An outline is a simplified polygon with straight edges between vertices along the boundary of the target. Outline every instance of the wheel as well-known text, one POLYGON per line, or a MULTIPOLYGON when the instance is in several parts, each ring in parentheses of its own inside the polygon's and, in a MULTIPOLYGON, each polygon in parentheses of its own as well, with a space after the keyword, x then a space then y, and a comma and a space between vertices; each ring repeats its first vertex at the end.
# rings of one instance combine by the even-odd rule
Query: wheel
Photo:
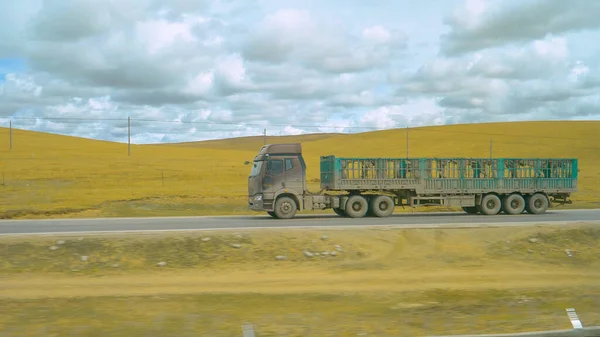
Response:
POLYGON ((277 218, 277 214, 276 216, 275 212, 267 211, 267 212, 271 217, 276 218, 277 218))
POLYGON ((483 197, 480 207, 479 207, 482 214, 487 215, 494 215, 499 213, 501 209, 501 201, 500 199, 497 195, 493 194, 488 194, 483 197))
POLYGON ((533 214, 540 214, 545 213, 549 206, 549 201, 545 194, 540 193, 536 193, 530 197, 527 203, 527 209, 528 213, 533 214))
POLYGON ((333 210, 337 215, 345 217, 346 215, 345 211, 339 208, 333 208, 333 210))
POLYGON ((284 196, 277 199, 275 205, 274 212, 277 218, 284 219, 288 219, 293 218, 297 210, 297 206, 295 202, 292 198, 284 196))
POLYGON ((463 211, 464 211, 469 214, 477 214, 479 211, 477 207, 478 206, 471 206, 469 207, 462 207, 463 211))
POLYGON ((368 210, 368 205, 367 200, 362 196, 358 195, 354 195, 349 197, 348 202, 347 200, 345 211, 348 216, 352 218, 360 218, 365 216, 368 210))
POLYGON ((371 201, 370 209, 375 216, 380 217, 386 217, 390 216, 393 212, 394 208, 394 202, 392 198, 388 196, 375 196, 371 201))
POLYGON ((503 198, 503 202, 502 206, 505 213, 512 215, 520 214, 524 211, 525 207, 525 199, 519 194, 514 194, 508 195, 503 198))

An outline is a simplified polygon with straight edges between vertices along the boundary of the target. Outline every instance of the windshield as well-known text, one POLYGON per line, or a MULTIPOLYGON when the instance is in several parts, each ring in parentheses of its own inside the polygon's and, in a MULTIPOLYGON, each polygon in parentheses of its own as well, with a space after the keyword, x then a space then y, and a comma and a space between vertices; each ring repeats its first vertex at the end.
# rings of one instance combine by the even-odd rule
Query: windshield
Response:
POLYGON ((263 161, 255 161, 253 164, 252 169, 250 173, 250 177, 254 177, 258 175, 261 171, 262 165, 263 165, 263 161))

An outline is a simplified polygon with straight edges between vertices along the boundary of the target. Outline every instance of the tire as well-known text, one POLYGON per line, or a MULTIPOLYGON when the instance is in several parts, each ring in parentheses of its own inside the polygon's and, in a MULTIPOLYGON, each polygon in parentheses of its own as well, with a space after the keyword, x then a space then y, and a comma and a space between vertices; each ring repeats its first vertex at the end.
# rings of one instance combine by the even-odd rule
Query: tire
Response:
POLYGON ((547 197, 547 196, 541 193, 536 193, 530 197, 527 202, 527 209, 528 213, 533 214, 541 214, 545 213, 549 206, 549 201, 547 197))
POLYGON ((394 209, 394 202, 392 198, 388 196, 375 196, 371 201, 370 209, 373 214, 377 217, 388 217, 393 213, 394 209))
POLYGON ((469 207, 462 207, 463 211, 469 214, 478 214, 479 212, 479 208, 478 210, 477 206, 471 206, 469 207))
POLYGON ((352 218, 360 218, 365 216, 368 210, 368 202, 363 196, 359 195, 354 195, 349 197, 348 202, 347 200, 345 211, 348 216, 352 218))
POLYGON ((340 216, 345 217, 347 216, 344 210, 343 210, 339 208, 333 208, 333 210, 336 214, 340 216))
POLYGON ((523 213, 525 206, 525 199, 520 194, 511 194, 504 197, 502 201, 502 205, 503 209, 506 214, 515 215, 523 213))
POLYGON ((277 218, 282 219, 288 219, 293 218, 296 213, 297 209, 296 202, 292 198, 284 196, 285 197, 279 197, 276 201, 274 209, 274 212, 277 218))
POLYGON ((497 195, 493 194, 486 194, 482 199, 480 207, 479 207, 482 214, 487 215, 494 215, 498 214, 501 210, 502 206, 500 198, 497 195))

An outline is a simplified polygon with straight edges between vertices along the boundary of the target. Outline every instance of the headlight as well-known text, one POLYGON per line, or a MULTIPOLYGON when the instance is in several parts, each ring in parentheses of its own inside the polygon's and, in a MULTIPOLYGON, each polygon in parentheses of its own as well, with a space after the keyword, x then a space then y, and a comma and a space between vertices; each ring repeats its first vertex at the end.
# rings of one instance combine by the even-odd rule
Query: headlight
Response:
POLYGON ((257 201, 262 200, 262 195, 259 195, 255 196, 254 200, 257 201))

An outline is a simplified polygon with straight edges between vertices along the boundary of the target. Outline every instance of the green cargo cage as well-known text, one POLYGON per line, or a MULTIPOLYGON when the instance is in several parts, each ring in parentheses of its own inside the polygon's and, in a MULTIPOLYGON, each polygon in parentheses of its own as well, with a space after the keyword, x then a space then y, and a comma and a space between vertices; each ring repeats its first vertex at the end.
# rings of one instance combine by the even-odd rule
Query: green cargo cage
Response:
POLYGON ((484 193, 492 190, 502 193, 516 190, 525 192, 534 191, 573 192, 577 190, 578 167, 577 159, 555 158, 395 158, 350 158, 349 157, 321 156, 320 165, 320 174, 321 188, 331 190, 409 189, 413 189, 418 193, 484 193))

